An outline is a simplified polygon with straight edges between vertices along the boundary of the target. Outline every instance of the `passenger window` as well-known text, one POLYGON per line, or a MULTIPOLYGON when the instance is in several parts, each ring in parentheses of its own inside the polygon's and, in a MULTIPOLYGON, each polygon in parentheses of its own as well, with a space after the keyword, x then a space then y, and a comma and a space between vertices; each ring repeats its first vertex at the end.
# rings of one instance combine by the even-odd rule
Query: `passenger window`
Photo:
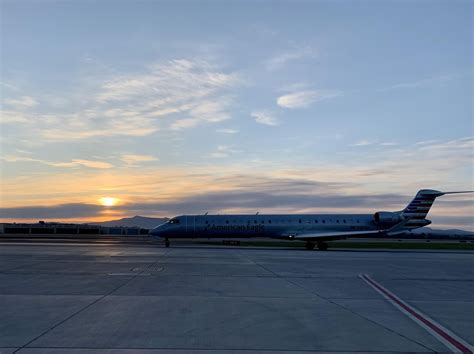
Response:
POLYGON ((336 220, 337 223, 339 223, 339 220, 336 220))
POLYGON ((300 218, 299 221, 300 225, 302 221, 301 220, 300 218))
POLYGON ((271 220, 268 220, 268 223, 271 223, 271 220))
POLYGON ((322 223, 325 223, 325 220, 322 220, 322 223))
POLYGON ((318 222, 318 220, 316 218, 315 221, 316 225, 318 222))
POLYGON ((343 223, 346 223, 346 220, 344 218, 343 223))

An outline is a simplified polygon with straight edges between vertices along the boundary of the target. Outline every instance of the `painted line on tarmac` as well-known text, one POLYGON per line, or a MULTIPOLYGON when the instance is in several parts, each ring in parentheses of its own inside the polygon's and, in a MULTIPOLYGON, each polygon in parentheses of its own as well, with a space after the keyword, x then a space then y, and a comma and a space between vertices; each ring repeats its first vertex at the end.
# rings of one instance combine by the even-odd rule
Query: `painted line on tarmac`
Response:
POLYGON ((474 351, 473 347, 464 340, 429 317, 422 313, 405 302, 366 274, 359 274, 359 277, 390 302, 399 310, 421 326, 453 352, 462 353, 473 353, 474 351))

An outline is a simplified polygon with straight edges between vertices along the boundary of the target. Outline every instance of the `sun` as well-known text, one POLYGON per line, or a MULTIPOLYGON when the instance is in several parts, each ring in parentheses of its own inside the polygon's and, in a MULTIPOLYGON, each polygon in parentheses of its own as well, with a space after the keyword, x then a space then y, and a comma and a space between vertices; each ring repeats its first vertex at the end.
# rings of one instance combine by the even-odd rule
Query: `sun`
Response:
POLYGON ((113 206, 117 204, 119 200, 118 198, 110 197, 103 197, 99 199, 100 204, 104 206, 113 206))

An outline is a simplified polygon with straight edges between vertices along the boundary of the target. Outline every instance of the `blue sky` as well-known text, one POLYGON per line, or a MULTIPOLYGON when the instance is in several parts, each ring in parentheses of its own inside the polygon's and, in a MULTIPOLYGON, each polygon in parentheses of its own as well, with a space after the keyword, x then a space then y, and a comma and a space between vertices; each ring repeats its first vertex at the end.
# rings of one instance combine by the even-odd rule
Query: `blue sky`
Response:
MULTIPOLYGON (((68 219, 99 218, 137 213, 169 215, 178 211, 161 206, 182 200, 182 212, 200 212, 201 202, 194 207, 185 201, 214 200, 214 193, 250 193, 255 196, 248 210, 242 205, 235 206, 230 199, 215 204, 213 212, 252 211, 261 204, 264 212, 315 212, 324 207, 317 201, 322 195, 371 198, 378 195, 380 200, 358 206, 342 202, 327 211, 370 211, 377 207, 398 208, 420 188, 473 189, 472 26, 472 2, 468 1, 118 1, 2 1, 2 98, 2 203, 7 216, 11 208, 95 205, 100 198, 108 195, 120 201, 116 207, 74 214, 77 208, 56 217, 68 219), (285 187, 292 202, 271 207, 260 193, 279 194, 285 187), (315 196, 315 206, 294 203, 289 180, 295 186, 308 186, 295 194, 315 196), (150 208, 136 209, 136 203, 148 203, 150 208), (388 194, 394 198, 390 205, 384 204, 388 194)), ((440 225, 472 228, 473 198, 454 197, 461 207, 443 201, 433 215, 440 225)), ((27 211, 14 216, 35 219, 36 215, 27 211)))

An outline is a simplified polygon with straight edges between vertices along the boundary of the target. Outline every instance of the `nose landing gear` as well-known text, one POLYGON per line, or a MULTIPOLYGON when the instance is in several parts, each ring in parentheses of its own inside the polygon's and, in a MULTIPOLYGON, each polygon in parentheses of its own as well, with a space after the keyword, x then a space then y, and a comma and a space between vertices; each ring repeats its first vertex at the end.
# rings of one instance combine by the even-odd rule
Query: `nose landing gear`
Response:
POLYGON ((305 245, 305 248, 308 250, 312 250, 317 246, 318 249, 323 251, 328 249, 328 244, 325 242, 321 241, 316 243, 311 241, 307 241, 305 245))
POLYGON ((318 245, 317 246, 319 250, 324 251, 328 249, 328 244, 325 242, 318 242, 318 245))

